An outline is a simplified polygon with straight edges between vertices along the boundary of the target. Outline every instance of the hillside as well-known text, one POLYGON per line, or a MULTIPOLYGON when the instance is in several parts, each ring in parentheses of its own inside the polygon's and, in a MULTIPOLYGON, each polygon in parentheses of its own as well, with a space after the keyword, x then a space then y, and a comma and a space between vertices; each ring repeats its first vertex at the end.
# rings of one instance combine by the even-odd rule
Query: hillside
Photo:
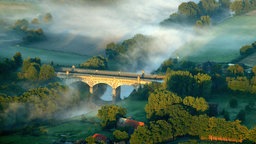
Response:
POLYGON ((254 11, 246 15, 233 17, 228 19, 221 23, 208 29, 198 32, 196 37, 176 51, 174 55, 178 56, 185 59, 197 62, 209 61, 222 62, 226 62, 230 61, 238 56, 239 56, 239 50, 242 46, 255 41, 256 23, 256 17, 253 15, 254 11))

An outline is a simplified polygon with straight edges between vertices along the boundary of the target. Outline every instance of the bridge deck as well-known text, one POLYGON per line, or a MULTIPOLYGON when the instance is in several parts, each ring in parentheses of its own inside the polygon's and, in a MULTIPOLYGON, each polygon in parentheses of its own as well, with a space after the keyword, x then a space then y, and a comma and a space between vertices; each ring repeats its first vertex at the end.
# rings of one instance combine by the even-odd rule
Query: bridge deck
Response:
POLYGON ((87 69, 73 68, 68 68, 62 67, 60 68, 56 68, 55 71, 61 75, 66 74, 67 71, 71 76, 71 74, 74 75, 74 74, 79 75, 90 75, 110 77, 126 78, 130 78, 135 79, 133 78, 138 78, 139 75, 141 79, 156 80, 163 80, 165 76, 161 75, 155 75, 140 73, 142 74, 135 73, 123 72, 119 71, 114 71, 96 70, 87 69))

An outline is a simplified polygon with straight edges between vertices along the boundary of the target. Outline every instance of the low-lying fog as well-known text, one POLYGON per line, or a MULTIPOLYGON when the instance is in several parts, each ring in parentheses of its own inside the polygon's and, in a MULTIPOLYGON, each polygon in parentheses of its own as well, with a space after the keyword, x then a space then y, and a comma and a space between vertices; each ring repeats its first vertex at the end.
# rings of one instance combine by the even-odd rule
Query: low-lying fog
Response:
MULTIPOLYGON (((42 1, 38 0, 13 0, 12 2, 6 0, 0 2, 1 14, 0 20, 6 23, 13 24, 15 20, 25 18, 30 21, 34 18, 39 17, 43 14, 50 12, 54 19, 51 24, 40 25, 43 29, 47 37, 47 41, 27 45, 27 47, 33 48, 54 50, 75 53, 81 55, 93 55, 104 54, 104 49, 109 42, 120 42, 123 40, 128 39, 139 33, 150 36, 154 38, 154 42, 152 46, 147 48, 149 58, 147 66, 144 69, 149 72, 157 68, 164 59, 177 56, 184 57, 192 53, 195 57, 195 53, 199 48, 199 53, 207 49, 221 49, 226 48, 227 42, 233 43, 229 48, 235 52, 244 44, 238 34, 243 32, 243 30, 250 31, 251 27, 241 27, 241 24, 231 23, 231 25, 218 28, 220 29, 211 28, 204 33, 196 33, 194 27, 189 27, 179 26, 166 28, 159 26, 160 22, 168 17, 172 13, 177 11, 178 5, 189 0, 152 0, 148 1, 144 0, 79 0, 72 1, 66 0, 46 0, 42 1), (222 28, 226 32, 223 36, 222 28), (237 34, 236 31, 229 32, 237 28, 237 34), (181 50, 177 52, 178 48, 182 48, 181 50), (212 46, 213 42, 217 46, 212 46)), ((0 50, 9 45, 12 41, 17 43, 17 36, 0 35, 0 50)), ((13 54, 19 49, 14 45, 13 54)), ((251 37, 245 42, 251 42, 253 38, 251 37)), ((6 50, 0 56, 3 57, 6 50)), ((7 51, 12 51, 11 47, 7 51)), ((46 55, 43 53, 38 56, 46 55)), ((145 55, 140 53, 137 55, 145 55)), ((197 2, 200 0, 193 0, 197 2)), ((65 60, 59 60, 64 62, 65 60)))
MULTIPOLYGON (((105 45, 111 42, 118 42, 130 38, 139 33, 155 37, 156 43, 148 51, 153 58, 155 59, 149 60, 148 69, 153 70, 165 59, 171 56, 171 53, 185 42, 193 38, 191 28, 181 29, 170 28, 166 29, 159 26, 159 23, 166 18, 172 13, 176 11, 178 6, 180 3, 189 0, 175 0, 170 2, 169 0, 150 0, 152 1, 140 0, 134 1, 130 0, 118 1, 120 0, 104 1, 99 0, 95 2, 88 0, 83 1, 79 0, 75 2, 53 0, 39 1, 29 1, 23 2, 16 0, 13 2, 7 2, 7 1, 0 3, 7 10, 9 9, 5 7, 12 7, 12 13, 5 12, 8 22, 13 23, 18 19, 26 18, 30 21, 34 18, 48 12, 52 14, 53 18, 53 23, 39 26, 43 28, 47 37, 47 41, 28 45, 28 47, 63 51, 87 55, 91 55, 104 54, 105 45), (13 6, 17 8, 17 13, 13 13, 13 6)), ((15 37, 11 40, 17 42, 17 37, 15 37)), ((5 21, 5 15, 1 15, 5 21)), ((1 44, 6 44, 3 40, 1 44)), ((8 39, 6 36, 4 39, 8 39)))

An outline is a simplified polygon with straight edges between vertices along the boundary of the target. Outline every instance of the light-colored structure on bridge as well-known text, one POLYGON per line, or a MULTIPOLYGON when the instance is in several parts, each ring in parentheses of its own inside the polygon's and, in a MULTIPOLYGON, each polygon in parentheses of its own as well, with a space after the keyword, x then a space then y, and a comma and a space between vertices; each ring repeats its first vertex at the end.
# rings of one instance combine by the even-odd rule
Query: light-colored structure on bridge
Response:
POLYGON ((57 75, 60 78, 64 79, 68 79, 72 82, 79 81, 81 81, 87 84, 90 88, 90 93, 93 94, 93 87, 98 84, 106 84, 112 87, 112 91, 113 101, 115 102, 117 98, 120 99, 120 86, 125 85, 133 86, 136 87, 140 85, 143 85, 148 84, 154 81, 159 81, 163 80, 164 76, 154 75, 147 75, 143 73, 142 74, 132 73, 122 72, 108 71, 90 70, 86 69, 68 68, 58 68, 60 69, 56 69, 57 75), (119 93, 117 92, 119 89, 119 93))

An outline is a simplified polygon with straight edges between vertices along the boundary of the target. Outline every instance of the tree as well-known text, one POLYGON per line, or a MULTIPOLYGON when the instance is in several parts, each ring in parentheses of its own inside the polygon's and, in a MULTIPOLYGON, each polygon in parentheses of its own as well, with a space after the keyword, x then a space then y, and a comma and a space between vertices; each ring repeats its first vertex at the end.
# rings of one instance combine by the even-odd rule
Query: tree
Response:
POLYGON ((200 20, 197 20, 196 22, 196 26, 201 28, 207 26, 208 26, 212 23, 211 22, 210 16, 201 16, 200 20))
POLYGON ((29 23, 26 19, 20 19, 22 20, 17 20, 14 25, 14 29, 20 31, 22 31, 27 30, 29 23))
POLYGON ((56 76, 54 69, 52 66, 44 64, 44 65, 41 66, 39 76, 39 80, 48 80, 56 76))
POLYGON ((254 74, 255 77, 256 75, 256 64, 252 69, 252 71, 254 74))
POLYGON ((166 118, 167 116, 167 119, 171 110, 171 106, 174 104, 177 104, 182 102, 182 100, 180 97, 173 93, 169 91, 161 89, 158 89, 151 93, 148 99, 148 104, 146 104, 145 109, 145 110, 147 114, 147 118, 150 119, 166 118))
POLYGON ((255 143, 256 141, 256 127, 252 128, 254 129, 249 130, 248 139, 251 141, 255 143))
POLYGON ((197 4, 193 2, 184 2, 180 4, 178 8, 178 10, 179 14, 184 15, 188 17, 193 19, 197 19, 199 16, 200 18, 201 12, 197 4))
POLYGON ((208 104, 204 98, 196 98, 189 96, 188 96, 183 99, 183 103, 184 105, 189 106, 197 110, 197 111, 201 111, 203 112, 207 110, 209 106, 208 105, 208 104))
POLYGON ((152 134, 148 127, 146 126, 142 126, 144 127, 138 127, 131 136, 130 140, 130 144, 152 144, 154 143, 152 138, 152 134))
POLYGON ((170 141, 174 139, 173 134, 174 136, 173 131, 173 129, 171 124, 164 120, 157 120, 159 121, 151 122, 150 123, 150 130, 152 134, 153 143, 162 143, 170 141))
POLYGON ((228 84, 228 88, 234 91, 249 92, 250 92, 251 89, 250 82, 247 77, 243 76, 245 77, 241 77, 233 78, 227 77, 226 80, 228 84))
POLYGON ((88 60, 84 63, 83 63, 79 66, 83 68, 94 69, 104 70, 108 69, 108 66, 107 59, 103 58, 105 57, 99 56, 96 56, 92 57, 92 58, 88 60))
POLYGON ((219 0, 220 7, 225 9, 229 9, 230 8, 230 4, 231 4, 230 0, 219 0))
POLYGON ((209 118, 207 115, 200 115, 198 116, 192 116, 191 119, 191 124, 189 126, 188 134, 193 136, 197 136, 204 135, 206 130, 207 130, 208 126, 208 122, 209 118))
POLYGON ((230 76, 243 76, 244 74, 244 68, 238 64, 234 64, 236 65, 230 65, 227 69, 229 77, 230 76))
POLYGON ((116 140, 117 141, 128 140, 129 137, 127 132, 118 130, 115 130, 113 133, 113 135, 116 140))
POLYGON ((216 12, 219 8, 219 3, 214 0, 200 0, 199 4, 198 4, 200 8, 201 9, 202 9, 204 14, 212 16, 210 15, 212 15, 216 13, 216 12))
POLYGON ((183 136, 187 134, 188 134, 189 128, 192 122, 191 121, 191 114, 186 110, 185 109, 182 105, 178 104, 171 106, 169 112, 169 122, 172 124, 174 137, 179 136, 183 136))
POLYGON ((255 50, 252 45, 246 45, 240 48, 240 55, 242 56, 246 56, 250 54, 255 50))
POLYGON ((14 55, 12 60, 13 60, 16 67, 18 67, 22 66, 23 61, 22 56, 20 52, 16 52, 18 53, 14 53, 16 54, 14 55))
POLYGON ((164 87, 165 85, 166 89, 176 93, 181 96, 189 95, 193 95, 194 93, 193 88, 194 90, 194 85, 196 82, 191 73, 187 71, 172 71, 166 75, 166 78, 164 82, 164 87))
POLYGON ((53 18, 51 14, 52 13, 46 13, 43 18, 43 21, 47 23, 51 22, 53 18))
POLYGON ((230 8, 231 10, 235 12, 236 15, 238 15, 242 13, 243 13, 243 0, 235 0, 235 1, 231 3, 230 8))
POLYGON ((89 144, 96 144, 96 142, 95 138, 91 137, 93 136, 89 136, 84 140, 89 144))
POLYGON ((112 42, 112 43, 107 44, 105 52, 107 58, 110 59, 115 59, 119 54, 119 52, 115 49, 117 49, 115 43, 112 42))
POLYGON ((106 106, 102 106, 98 111, 97 116, 100 120, 101 121, 100 123, 103 128, 108 128, 115 127, 116 125, 117 120, 121 117, 124 117, 126 114, 126 109, 116 105, 104 105, 106 106))
POLYGON ((197 83, 193 85, 196 85, 194 91, 194 95, 202 96, 207 97, 209 94, 210 96, 212 85, 212 83, 211 76, 210 76, 207 74, 197 73, 199 74, 194 75, 194 78, 196 82, 197 83))
POLYGON ((38 80, 38 76, 39 74, 37 68, 36 69, 35 65, 30 65, 25 73, 25 78, 29 80, 35 81, 38 80))

